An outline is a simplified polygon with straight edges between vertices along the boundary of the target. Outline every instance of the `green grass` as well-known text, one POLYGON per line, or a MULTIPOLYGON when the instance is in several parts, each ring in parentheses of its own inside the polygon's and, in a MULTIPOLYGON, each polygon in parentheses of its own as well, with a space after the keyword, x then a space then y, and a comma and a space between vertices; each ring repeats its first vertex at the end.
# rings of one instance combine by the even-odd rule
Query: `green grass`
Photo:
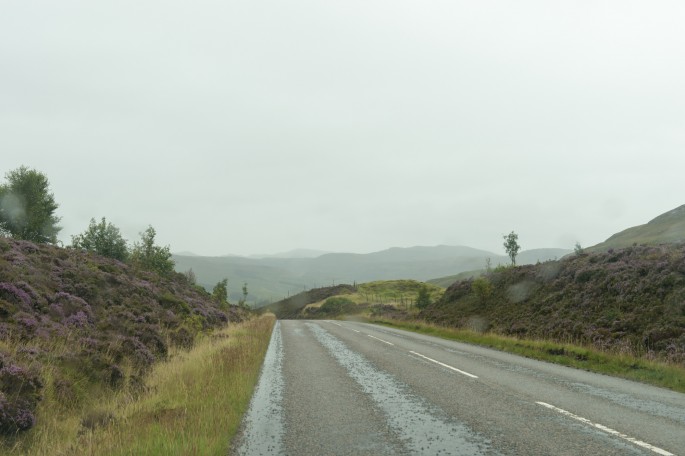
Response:
MULTIPOLYGON (((428 288, 432 301, 438 300, 444 294, 444 289, 436 285, 413 280, 390 280, 386 281, 377 281, 365 283, 357 285, 357 291, 353 293, 348 293, 332 296, 333 297, 343 297, 357 304, 386 305, 390 305, 402 310, 409 311, 418 312, 415 305, 419 289, 425 284, 428 288)), ((308 304, 302 308, 319 308, 330 297, 319 301, 308 304)), ((367 314, 368 311, 361 311, 367 314)))
POLYGON ((177 350, 172 353, 168 361, 157 364, 146 378, 144 391, 136 395, 126 393, 92 396, 88 413, 84 414, 82 409, 74 410, 73 414, 62 413, 34 428, 23 445, 8 450, 9 454, 42 455, 225 455, 248 406, 270 338, 274 320, 273 315, 265 315, 240 324, 235 324, 202 336, 190 351, 177 350), (86 420, 94 424, 83 426, 86 420))
POLYGON ((629 228, 613 235, 605 241, 587 249, 587 251, 604 251, 610 248, 622 248, 637 244, 646 244, 650 245, 668 243, 679 243, 685 241, 685 212, 684 205, 657 217, 646 224, 629 228))
POLYGON ((685 393, 685 367, 678 365, 636 357, 628 354, 604 352, 594 348, 550 341, 522 339, 487 333, 479 333, 469 330, 443 327, 420 321, 402 321, 386 319, 369 319, 369 322, 398 328, 442 338, 475 344, 531 358, 641 382, 685 393))
POLYGON ((151 374, 149 382, 150 392, 134 404, 116 404, 122 417, 119 423, 95 435, 91 448, 95 454, 126 455, 225 455, 248 406, 269 341, 274 320, 272 316, 265 316, 217 333, 200 343, 187 354, 162 365, 151 374))

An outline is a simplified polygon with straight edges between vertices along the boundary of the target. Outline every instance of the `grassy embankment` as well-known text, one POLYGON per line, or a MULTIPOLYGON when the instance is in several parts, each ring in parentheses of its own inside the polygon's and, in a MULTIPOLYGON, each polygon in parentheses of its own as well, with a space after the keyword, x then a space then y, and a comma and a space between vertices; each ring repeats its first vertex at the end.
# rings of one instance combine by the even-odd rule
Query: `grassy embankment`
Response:
POLYGON ((480 333, 470 330, 445 327, 420 321, 405 321, 382 318, 371 318, 369 322, 398 328, 451 340, 475 344, 531 358, 637 381, 685 393, 685 367, 669 363, 649 360, 625 353, 614 353, 574 344, 549 341, 524 339, 487 333, 480 333))
POLYGON ((265 315, 240 324, 232 325, 201 337, 190 351, 178 350, 171 353, 168 361, 155 365, 146 380, 144 392, 134 397, 129 394, 120 394, 103 400, 98 409, 91 417, 92 423, 84 429, 77 418, 70 427, 82 428, 75 441, 73 429, 64 429, 64 423, 71 421, 68 417, 35 429, 29 450, 25 447, 21 454, 36 455, 225 455, 240 423, 241 418, 248 406, 269 341, 274 321, 273 315, 265 315))

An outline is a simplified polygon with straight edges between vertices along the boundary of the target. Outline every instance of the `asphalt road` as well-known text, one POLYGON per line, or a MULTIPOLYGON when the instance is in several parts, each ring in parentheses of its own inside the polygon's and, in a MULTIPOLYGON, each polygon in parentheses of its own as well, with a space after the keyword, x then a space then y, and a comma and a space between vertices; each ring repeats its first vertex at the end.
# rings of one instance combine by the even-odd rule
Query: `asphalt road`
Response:
POLYGON ((393 329, 355 322, 284 320, 276 324, 255 394, 231 453, 238 455, 650 455, 685 454, 685 394, 524 358, 488 349, 393 329))

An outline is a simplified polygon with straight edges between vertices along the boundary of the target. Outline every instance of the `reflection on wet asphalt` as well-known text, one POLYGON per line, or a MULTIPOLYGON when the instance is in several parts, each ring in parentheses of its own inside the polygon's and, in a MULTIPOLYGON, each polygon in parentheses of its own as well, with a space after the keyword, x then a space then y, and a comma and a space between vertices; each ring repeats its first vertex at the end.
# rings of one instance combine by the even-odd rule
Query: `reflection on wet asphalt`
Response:
POLYGON ((464 425, 449 418, 417 396, 411 393, 408 387, 386 373, 379 370, 358 353, 352 351, 342 342, 327 332, 317 324, 306 323, 319 341, 337 361, 371 398, 384 413, 390 425, 403 439, 404 444, 411 454, 433 454, 437 455, 456 454, 478 455, 493 454, 486 439, 472 431, 464 425))
POLYGON ((283 439, 284 429, 282 404, 283 398, 284 382, 282 373, 283 349, 280 326, 280 322, 277 321, 274 327, 270 343, 266 354, 258 384, 243 422, 244 431, 236 445, 234 454, 243 456, 262 455, 283 455, 283 439))

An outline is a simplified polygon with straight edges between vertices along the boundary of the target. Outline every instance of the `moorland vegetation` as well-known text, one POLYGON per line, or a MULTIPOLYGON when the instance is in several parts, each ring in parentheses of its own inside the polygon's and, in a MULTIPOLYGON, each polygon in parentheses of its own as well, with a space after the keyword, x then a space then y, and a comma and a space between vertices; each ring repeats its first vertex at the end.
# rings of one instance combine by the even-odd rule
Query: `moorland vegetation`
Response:
POLYGON ((47 177, 38 171, 22 167, 7 174, 7 182, 0 185, 0 453, 41 454, 61 442, 64 451, 78 454, 82 443, 97 429, 110 426, 118 417, 102 410, 102 405, 117 396, 130 404, 149 392, 149 375, 164 361, 169 361, 176 354, 192 349, 198 341, 223 328, 230 322, 238 323, 249 316, 244 306, 231 306, 226 298, 226 280, 222 281, 223 294, 211 294, 196 284, 191 270, 184 274, 175 272, 170 249, 156 244, 154 228, 150 226, 142 233, 139 241, 129 246, 116 227, 103 218, 98 224, 94 218, 83 233, 73 237, 71 247, 59 247, 56 236, 60 229, 55 211, 58 206, 49 188, 47 177))
POLYGON ((446 291, 443 297, 422 311, 418 317, 429 322, 527 338, 539 338, 591 345, 606 350, 631 353, 685 364, 685 243, 635 246, 603 252, 579 252, 560 260, 525 266, 498 268, 477 278, 455 282, 446 291))

